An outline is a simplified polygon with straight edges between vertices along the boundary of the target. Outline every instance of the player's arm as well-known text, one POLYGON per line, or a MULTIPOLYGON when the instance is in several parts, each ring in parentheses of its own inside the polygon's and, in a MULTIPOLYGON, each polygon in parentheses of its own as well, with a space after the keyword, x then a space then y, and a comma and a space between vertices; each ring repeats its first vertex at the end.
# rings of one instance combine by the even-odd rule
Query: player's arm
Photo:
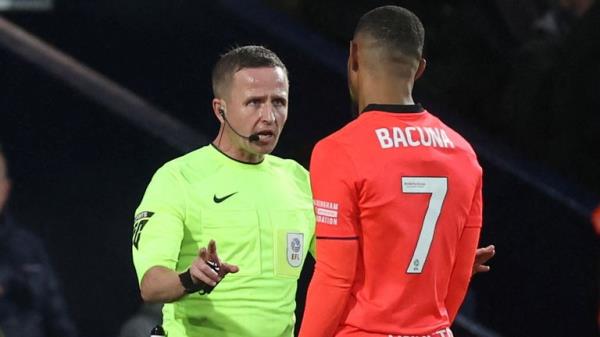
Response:
POLYGON ((309 337, 332 336, 340 324, 344 317, 351 289, 354 281, 359 249, 357 240, 317 239, 317 245, 318 255, 314 273, 308 290, 304 315, 299 337, 309 337))
POLYGON ((340 147, 331 145, 331 143, 321 142, 315 147, 311 160, 311 182, 313 194, 315 201, 315 211, 317 219, 316 232, 316 248, 317 254, 314 274, 309 287, 302 324, 299 337, 309 337, 332 336, 344 317, 346 311, 346 307, 354 280, 359 256, 359 243, 356 228, 356 194, 353 178, 353 171, 348 169, 349 159, 340 151, 340 147))
POLYGON ((473 199, 470 211, 457 247, 455 261, 452 272, 445 304, 449 317, 450 322, 453 322, 466 294, 473 271, 476 251, 482 224, 482 196, 481 177, 480 177, 473 199))

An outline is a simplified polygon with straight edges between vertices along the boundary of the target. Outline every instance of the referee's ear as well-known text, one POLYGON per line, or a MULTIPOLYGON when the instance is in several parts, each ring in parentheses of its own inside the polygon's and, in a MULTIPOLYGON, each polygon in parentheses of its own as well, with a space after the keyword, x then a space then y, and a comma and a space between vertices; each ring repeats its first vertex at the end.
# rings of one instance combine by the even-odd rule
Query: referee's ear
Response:
POLYGON ((225 110, 225 104, 223 100, 218 98, 213 98, 212 102, 212 106, 213 112, 220 123, 224 123, 224 120, 223 113, 225 110))

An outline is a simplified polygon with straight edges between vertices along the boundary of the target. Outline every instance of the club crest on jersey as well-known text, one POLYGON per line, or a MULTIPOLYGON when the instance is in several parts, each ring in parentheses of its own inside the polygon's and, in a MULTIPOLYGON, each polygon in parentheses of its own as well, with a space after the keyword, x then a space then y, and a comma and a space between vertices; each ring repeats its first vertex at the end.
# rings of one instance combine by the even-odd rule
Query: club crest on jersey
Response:
POLYGON ((302 265, 303 251, 303 247, 304 241, 302 233, 287 233, 287 260, 289 265, 293 267, 299 267, 302 265))

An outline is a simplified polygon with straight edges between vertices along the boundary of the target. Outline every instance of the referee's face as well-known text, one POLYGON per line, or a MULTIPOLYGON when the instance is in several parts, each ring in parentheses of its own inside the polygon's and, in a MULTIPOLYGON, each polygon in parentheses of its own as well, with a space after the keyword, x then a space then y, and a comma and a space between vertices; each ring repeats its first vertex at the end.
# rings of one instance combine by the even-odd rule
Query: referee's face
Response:
POLYGON ((0 213, 1 213, 8 198, 9 193, 10 189, 10 182, 7 176, 7 170, 5 158, 0 153, 0 213))
POLYGON ((288 116, 288 102, 289 88, 287 76, 284 70, 279 67, 262 67, 260 68, 244 68, 234 74, 229 96, 226 100, 226 114, 230 125, 226 128, 229 138, 234 146, 244 155, 253 156, 261 160, 263 155, 273 152, 288 116), (240 134, 246 136, 255 135, 253 140, 241 137, 232 131, 231 127, 240 134))

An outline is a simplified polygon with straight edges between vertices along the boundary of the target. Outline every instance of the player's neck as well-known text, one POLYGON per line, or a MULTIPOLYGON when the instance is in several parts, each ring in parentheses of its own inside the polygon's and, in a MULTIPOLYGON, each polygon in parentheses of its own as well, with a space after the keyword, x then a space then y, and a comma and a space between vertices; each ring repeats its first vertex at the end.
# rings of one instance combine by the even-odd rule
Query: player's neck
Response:
POLYGON ((358 103, 359 111, 363 111, 369 104, 382 104, 405 105, 410 105, 415 103, 412 97, 412 81, 403 81, 395 80, 393 81, 377 79, 362 82, 360 93, 358 96, 358 103))

